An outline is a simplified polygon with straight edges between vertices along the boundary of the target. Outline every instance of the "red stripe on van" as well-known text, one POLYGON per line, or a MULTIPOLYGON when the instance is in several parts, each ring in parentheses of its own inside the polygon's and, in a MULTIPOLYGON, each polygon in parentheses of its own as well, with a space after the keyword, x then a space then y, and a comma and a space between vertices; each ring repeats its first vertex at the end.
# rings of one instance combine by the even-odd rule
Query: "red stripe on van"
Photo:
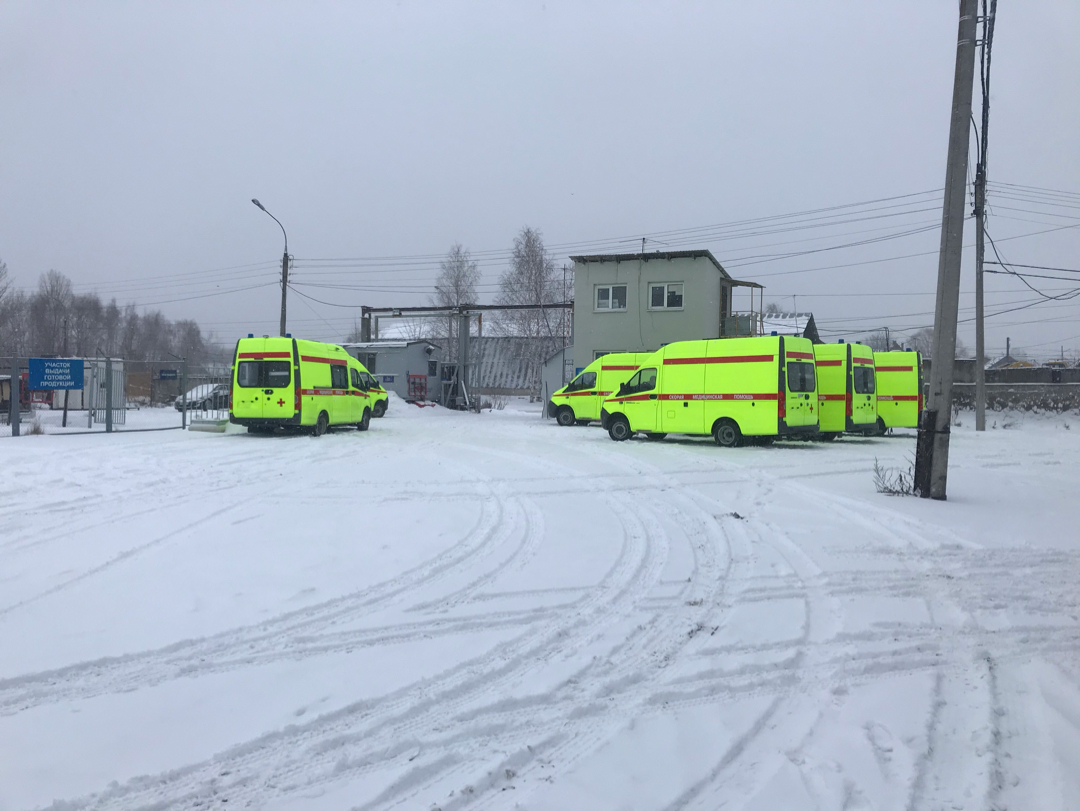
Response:
POLYGON ((817 366, 838 366, 842 365, 843 361, 839 360, 817 360, 816 363, 817 366))
POLYGON ((819 394, 818 397, 819 401, 842 401, 846 400, 846 394, 819 394))
POLYGON ((789 358, 802 359, 813 360, 814 356, 812 353, 808 353, 791 351, 787 351, 785 355, 789 358))
POLYGON ((270 358, 291 358, 291 352, 244 352, 239 354, 239 358, 265 359, 270 358))
POLYGON ((875 369, 879 372, 909 372, 914 371, 914 367, 910 366, 879 366, 875 369))
POLYGON ((853 363, 856 364, 873 365, 873 360, 869 359, 861 358, 853 358, 853 363))
POLYGON ((603 365, 601 368, 602 371, 629 371, 636 370, 639 366, 627 365, 603 365))
POLYGON ((775 359, 775 355, 752 355, 748 356, 701 357, 695 358, 664 358, 664 365, 705 364, 717 363, 770 362, 775 359))
POLYGON ((919 400, 919 395, 879 395, 877 398, 878 401, 915 401, 919 400))
POLYGON ((658 395, 658 399, 680 401, 680 400, 703 401, 732 400, 778 400, 778 393, 772 393, 757 394, 735 393, 709 393, 687 394, 672 394, 658 395))
POLYGON ((301 360, 305 362, 312 362, 327 363, 333 365, 347 365, 347 361, 343 359, 328 358, 311 356, 301 356, 301 360))
POLYGON ((329 389, 301 389, 301 395, 347 395, 351 393, 347 390, 329 389))

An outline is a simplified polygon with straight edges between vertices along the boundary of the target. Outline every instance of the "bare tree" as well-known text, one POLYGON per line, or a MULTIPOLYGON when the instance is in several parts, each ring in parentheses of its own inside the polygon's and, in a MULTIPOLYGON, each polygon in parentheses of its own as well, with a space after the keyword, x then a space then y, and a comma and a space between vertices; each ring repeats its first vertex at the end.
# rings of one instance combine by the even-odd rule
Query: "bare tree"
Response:
POLYGON ((890 350, 885 330, 879 330, 869 334, 863 338, 862 342, 871 348, 874 352, 882 352, 890 350))
POLYGON ((771 302, 765 307, 764 312, 765 315, 778 315, 782 312, 779 307, 775 302, 771 302))
MULTIPOLYGON (((455 243, 440 264, 440 270, 436 280, 435 294, 429 299, 434 306, 459 306, 477 303, 477 292, 476 287, 480 279, 478 264, 471 257, 470 252, 459 243, 455 243)), ((444 345, 447 359, 452 362, 457 359, 457 339, 458 319, 452 315, 435 320, 435 339, 444 345)))
POLYGON ((31 299, 31 341, 33 352, 49 355, 56 355, 62 350, 64 325, 73 298, 71 282, 65 275, 54 270, 50 270, 39 278, 38 290, 31 299))
POLYGON ((0 258, 0 305, 2 305, 10 289, 10 283, 8 269, 5 262, 0 258))
MULTIPOLYGON (((932 327, 926 327, 913 333, 908 337, 907 342, 909 347, 919 352, 925 357, 931 357, 933 342, 934 331, 932 327)), ((956 342, 955 357, 959 358, 968 356, 968 350, 961 340, 957 337, 956 342)))

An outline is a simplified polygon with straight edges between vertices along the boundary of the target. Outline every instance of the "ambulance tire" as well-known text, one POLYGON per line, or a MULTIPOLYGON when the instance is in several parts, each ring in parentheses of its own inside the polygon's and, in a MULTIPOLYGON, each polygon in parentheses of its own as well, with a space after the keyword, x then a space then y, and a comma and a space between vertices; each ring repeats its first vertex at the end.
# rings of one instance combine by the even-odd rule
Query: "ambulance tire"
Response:
POLYGON ((876 432, 871 435, 881 436, 885 436, 888 430, 888 429, 882 417, 878 417, 877 422, 876 428, 876 432))
POLYGON ((659 441, 664 439, 667 435, 667 433, 661 433, 651 432, 645 434, 646 439, 650 441, 659 441))
POLYGON ((323 411, 318 416, 317 421, 312 430, 312 436, 319 437, 326 433, 329 428, 329 418, 327 412, 323 411))
POLYGON ((372 414, 371 410, 365 408, 362 419, 356 426, 359 431, 367 431, 369 427, 372 414))
POLYGON ((561 406, 556 413, 556 418, 557 422, 560 426, 567 427, 574 425, 576 421, 573 410, 568 406, 561 406))
POLYGON ((386 412, 387 408, 385 401, 378 401, 374 406, 372 412, 372 417, 379 418, 383 417, 386 412))
POLYGON ((611 439, 617 441, 624 441, 631 438, 633 433, 628 422, 625 417, 619 416, 611 418, 608 431, 611 439))
POLYGON ((726 418, 717 421, 713 427, 713 437, 716 444, 722 447, 738 447, 741 443, 742 439, 741 432, 736 422, 726 418))

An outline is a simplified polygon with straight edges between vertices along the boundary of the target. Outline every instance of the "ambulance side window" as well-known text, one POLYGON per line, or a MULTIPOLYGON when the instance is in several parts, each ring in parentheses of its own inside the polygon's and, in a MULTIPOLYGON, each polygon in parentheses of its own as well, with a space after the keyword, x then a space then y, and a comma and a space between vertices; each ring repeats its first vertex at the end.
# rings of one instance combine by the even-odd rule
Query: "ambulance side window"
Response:
POLYGON ((875 384, 874 369, 869 366, 856 366, 853 370, 853 378, 854 392, 861 394, 873 394, 875 391, 875 384))
POLYGON ((360 389, 363 388, 359 373, 355 368, 351 368, 349 371, 352 387, 356 389, 360 389))
POLYGON ((596 372, 585 372, 580 375, 567 386, 567 391, 579 391, 591 389, 596 386, 596 372))
POLYGON ((656 372, 655 368, 640 369, 627 383, 625 394, 633 394, 650 391, 655 388, 656 372))
POLYGON ((342 365, 331 365, 331 388, 338 389, 343 389, 348 388, 348 371, 346 366, 342 365))
POLYGON ((369 388, 373 388, 375 389, 380 388, 378 382, 372 375, 368 374, 363 374, 362 377, 367 383, 369 388))

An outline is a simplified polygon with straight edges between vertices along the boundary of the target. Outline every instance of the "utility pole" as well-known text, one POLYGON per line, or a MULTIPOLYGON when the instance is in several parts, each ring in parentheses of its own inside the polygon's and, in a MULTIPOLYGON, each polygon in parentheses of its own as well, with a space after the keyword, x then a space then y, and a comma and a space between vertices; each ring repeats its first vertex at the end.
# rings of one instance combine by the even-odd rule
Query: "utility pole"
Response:
POLYGON ((954 365, 955 356, 968 158, 969 124, 971 114, 977 17, 977 0, 960 0, 958 36, 943 209, 929 395, 926 409, 922 415, 918 434, 914 480, 915 488, 921 497, 945 501, 946 493, 954 365))
POLYGON ((283 233, 285 244, 282 260, 281 297, 280 324, 280 334, 282 337, 286 336, 286 301, 288 282, 288 276, 289 258, 287 240, 287 234, 281 222, 262 205, 259 200, 253 198, 251 202, 273 219, 279 226, 283 233))
POLYGON ((984 237, 987 167, 991 51, 996 13, 997 0, 986 0, 982 0, 983 13, 982 20, 982 46, 980 72, 982 100, 981 129, 979 136, 979 150, 975 181, 976 267, 975 307, 976 349, 975 374, 975 431, 985 431, 985 405, 986 401, 985 382, 984 291, 984 237))

